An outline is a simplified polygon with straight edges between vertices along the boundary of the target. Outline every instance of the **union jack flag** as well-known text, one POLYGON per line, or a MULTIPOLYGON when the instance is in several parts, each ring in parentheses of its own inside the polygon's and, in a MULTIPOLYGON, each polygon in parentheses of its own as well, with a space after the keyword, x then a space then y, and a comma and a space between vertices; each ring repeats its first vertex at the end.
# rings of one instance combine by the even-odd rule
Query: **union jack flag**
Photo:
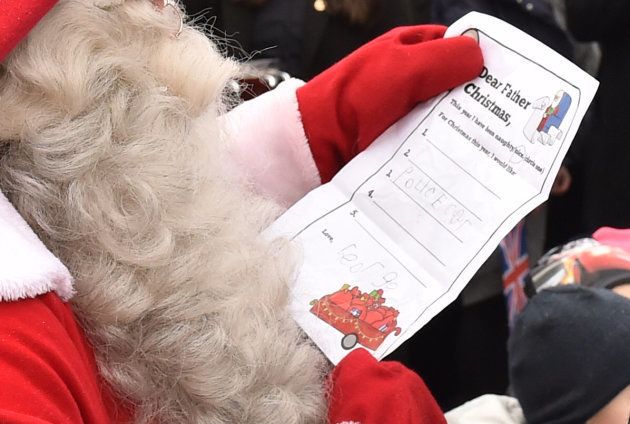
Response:
POLYGON ((516 317, 523 309, 527 302, 527 297, 524 291, 525 281, 530 269, 529 264, 529 259, 526 247, 525 225, 522 220, 506 236, 500 243, 503 261, 503 289, 506 299, 508 314, 508 321, 511 328, 516 317))

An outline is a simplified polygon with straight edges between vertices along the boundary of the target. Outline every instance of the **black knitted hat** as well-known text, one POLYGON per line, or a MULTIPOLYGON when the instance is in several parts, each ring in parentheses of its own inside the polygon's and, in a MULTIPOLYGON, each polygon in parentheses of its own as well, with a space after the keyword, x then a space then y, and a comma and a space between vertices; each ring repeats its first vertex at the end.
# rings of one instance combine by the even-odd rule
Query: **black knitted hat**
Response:
POLYGON ((573 424, 586 422, 630 384, 630 300, 606 289, 569 285, 544 290, 533 297, 518 318, 508 343, 510 379, 515 395, 519 401, 529 424, 573 424))

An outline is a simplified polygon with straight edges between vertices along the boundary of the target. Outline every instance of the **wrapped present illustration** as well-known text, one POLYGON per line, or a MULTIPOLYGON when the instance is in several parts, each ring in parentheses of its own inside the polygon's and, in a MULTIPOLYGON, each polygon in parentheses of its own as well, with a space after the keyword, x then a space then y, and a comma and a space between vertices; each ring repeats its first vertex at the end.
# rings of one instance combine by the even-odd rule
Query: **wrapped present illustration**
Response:
POLYGON ((383 289, 374 290, 369 293, 363 292, 356 286, 351 288, 349 284, 344 284, 338 291, 324 296, 319 299, 310 302, 311 307, 310 311, 319 318, 343 334, 341 341, 341 346, 348 350, 353 348, 358 344, 375 351, 392 332, 396 336, 400 334, 401 330, 397 325, 397 318, 400 312, 392 307, 385 305, 386 300, 383 296, 383 289))

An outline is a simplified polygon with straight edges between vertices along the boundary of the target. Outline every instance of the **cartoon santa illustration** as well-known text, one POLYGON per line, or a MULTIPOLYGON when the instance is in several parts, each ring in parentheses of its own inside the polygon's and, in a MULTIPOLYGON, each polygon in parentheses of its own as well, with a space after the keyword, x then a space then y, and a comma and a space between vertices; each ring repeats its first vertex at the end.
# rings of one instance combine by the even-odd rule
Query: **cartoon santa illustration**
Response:
POLYGON ((551 103, 549 97, 544 97, 537 100, 532 106, 533 112, 524 128, 523 132, 526 138, 532 143, 538 142, 544 145, 552 145, 563 137, 563 132, 560 128, 570 108, 572 101, 570 95, 560 89, 551 101, 551 103))

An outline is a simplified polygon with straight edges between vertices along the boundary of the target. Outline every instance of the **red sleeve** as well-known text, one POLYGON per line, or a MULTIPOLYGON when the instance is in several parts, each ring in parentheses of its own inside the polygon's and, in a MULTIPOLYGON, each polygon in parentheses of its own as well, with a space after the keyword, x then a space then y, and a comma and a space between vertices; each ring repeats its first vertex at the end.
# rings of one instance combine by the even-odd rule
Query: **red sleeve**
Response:
POLYGON ((92 351, 75 319, 70 307, 55 294, 50 293, 36 298, 10 302, 0 302, 0 380, 3 386, 0 392, 0 422, 9 424, 66 423, 113 423, 110 396, 102 397, 109 392, 99 379, 92 351))

